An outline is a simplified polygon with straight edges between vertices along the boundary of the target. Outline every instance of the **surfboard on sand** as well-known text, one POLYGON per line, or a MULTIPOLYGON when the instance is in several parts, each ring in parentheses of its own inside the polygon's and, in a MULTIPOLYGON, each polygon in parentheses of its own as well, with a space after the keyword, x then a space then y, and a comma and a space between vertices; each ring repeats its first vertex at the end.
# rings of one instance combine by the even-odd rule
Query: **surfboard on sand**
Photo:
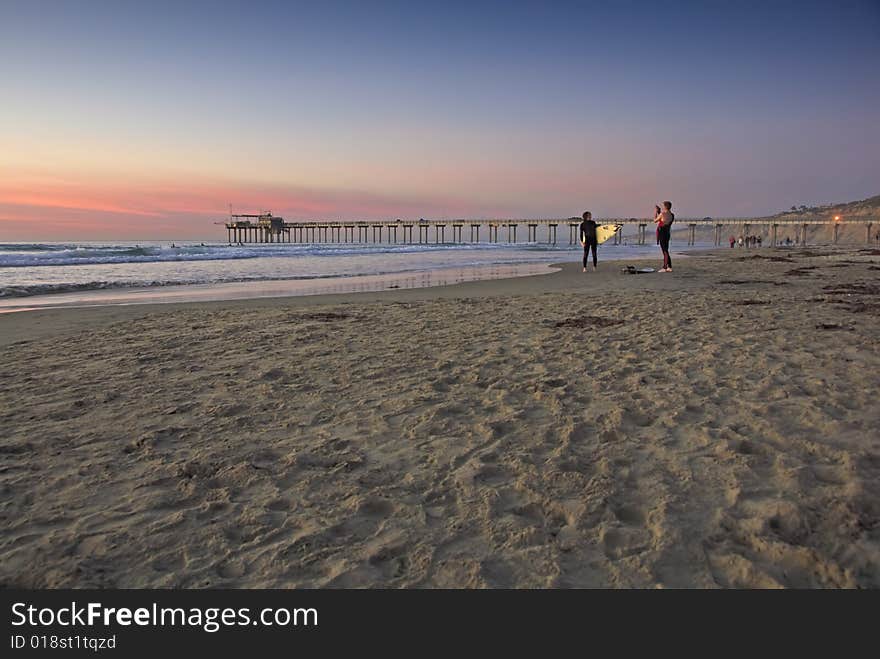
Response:
POLYGON ((621 224, 609 224, 597 226, 597 243, 602 244, 613 236, 622 226, 621 224))
POLYGON ((655 269, 650 267, 642 268, 636 268, 633 266, 628 265, 621 271, 625 274, 638 274, 651 273, 655 272, 655 269))

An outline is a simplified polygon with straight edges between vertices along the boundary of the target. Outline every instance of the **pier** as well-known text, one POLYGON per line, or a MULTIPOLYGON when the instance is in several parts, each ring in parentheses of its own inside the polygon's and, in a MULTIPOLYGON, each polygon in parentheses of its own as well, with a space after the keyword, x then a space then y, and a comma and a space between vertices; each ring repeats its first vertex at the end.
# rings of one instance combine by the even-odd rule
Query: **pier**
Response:
MULTIPOLYGON (((278 243, 323 244, 347 243, 400 244, 460 244, 481 242, 481 228, 487 243, 517 244, 519 226, 525 230, 525 243, 538 243, 538 227, 546 227, 546 244, 558 245, 558 230, 560 226, 568 228, 568 245, 574 245, 579 241, 578 230, 581 218, 553 219, 475 219, 398 221, 307 221, 289 222, 269 213, 231 215, 225 225, 229 244, 278 243)), ((767 231, 771 247, 779 244, 778 227, 790 227, 795 233, 795 244, 806 245, 808 227, 818 225, 833 225, 833 242, 837 244, 841 225, 861 225, 865 227, 865 242, 871 244, 875 219, 839 219, 710 218, 698 219, 681 218, 676 220, 674 230, 687 229, 687 245, 695 245, 697 228, 713 228, 714 246, 722 246, 725 228, 736 227, 741 235, 749 235, 751 231, 767 231)), ((622 228, 627 225, 636 227, 635 244, 646 245, 649 226, 653 235, 654 221, 643 218, 610 218, 596 221, 601 225, 617 225, 621 227, 611 239, 611 244, 622 244, 624 240, 622 228)))

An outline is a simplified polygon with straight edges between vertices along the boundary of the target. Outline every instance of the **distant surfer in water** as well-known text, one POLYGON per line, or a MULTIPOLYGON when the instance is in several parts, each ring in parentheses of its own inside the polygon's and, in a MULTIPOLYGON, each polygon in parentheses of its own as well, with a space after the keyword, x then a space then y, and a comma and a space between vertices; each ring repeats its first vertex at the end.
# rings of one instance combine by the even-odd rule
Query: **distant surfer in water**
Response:
POLYGON ((671 257, 669 253, 669 246, 671 234, 671 226, 674 221, 674 215, 672 212, 672 203, 669 201, 662 202, 663 209, 658 217, 658 236, 659 242, 663 256, 663 266, 659 272, 672 272, 671 257))
POLYGON ((585 211, 583 214, 583 221, 580 226, 580 241, 584 249, 583 264, 583 272, 587 271, 588 260, 590 251, 592 249, 593 270, 597 270, 597 247, 598 243, 596 222, 592 219, 591 212, 585 211))

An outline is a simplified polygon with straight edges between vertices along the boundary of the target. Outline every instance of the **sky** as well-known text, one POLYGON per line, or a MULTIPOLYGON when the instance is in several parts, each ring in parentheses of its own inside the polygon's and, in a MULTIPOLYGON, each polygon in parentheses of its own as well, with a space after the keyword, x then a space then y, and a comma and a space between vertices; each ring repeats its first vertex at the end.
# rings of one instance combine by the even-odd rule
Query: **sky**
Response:
POLYGON ((221 223, 229 213, 268 210, 287 219, 547 218, 579 215, 588 208, 598 217, 648 216, 656 202, 671 199, 680 217, 764 216, 795 205, 849 201, 880 193, 880 0, 820 2, 669 2, 625 0, 614 2, 221 2, 0 0, 0 240, 225 238, 221 223))

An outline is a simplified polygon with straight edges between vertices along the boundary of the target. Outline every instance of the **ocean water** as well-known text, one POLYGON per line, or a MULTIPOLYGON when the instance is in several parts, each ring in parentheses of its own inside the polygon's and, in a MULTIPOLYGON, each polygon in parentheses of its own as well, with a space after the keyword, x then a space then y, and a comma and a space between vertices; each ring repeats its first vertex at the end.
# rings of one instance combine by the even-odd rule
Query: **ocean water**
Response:
MULTIPOLYGON (((224 243, 164 242, 0 243, 0 307, 7 310, 64 303, 119 303, 121 291, 138 291, 137 301, 162 301, 167 298, 179 299, 181 290, 214 288, 220 300, 225 290, 237 297, 247 297, 248 282, 255 293, 271 289, 276 294, 311 294, 315 292, 365 290, 389 287, 431 285, 448 282, 441 276, 444 271, 459 273, 453 281, 533 274, 544 270, 537 265, 580 259, 581 247, 568 245, 566 239, 563 244, 530 243, 422 244, 256 244, 232 247, 224 243), (258 282, 289 282, 288 290, 276 285, 259 287, 258 282), (356 287, 360 281, 372 281, 371 288, 356 287)), ((600 261, 660 256, 657 246, 615 245, 608 243, 599 246, 600 261)), ((679 247, 678 252, 694 248, 679 247)))

